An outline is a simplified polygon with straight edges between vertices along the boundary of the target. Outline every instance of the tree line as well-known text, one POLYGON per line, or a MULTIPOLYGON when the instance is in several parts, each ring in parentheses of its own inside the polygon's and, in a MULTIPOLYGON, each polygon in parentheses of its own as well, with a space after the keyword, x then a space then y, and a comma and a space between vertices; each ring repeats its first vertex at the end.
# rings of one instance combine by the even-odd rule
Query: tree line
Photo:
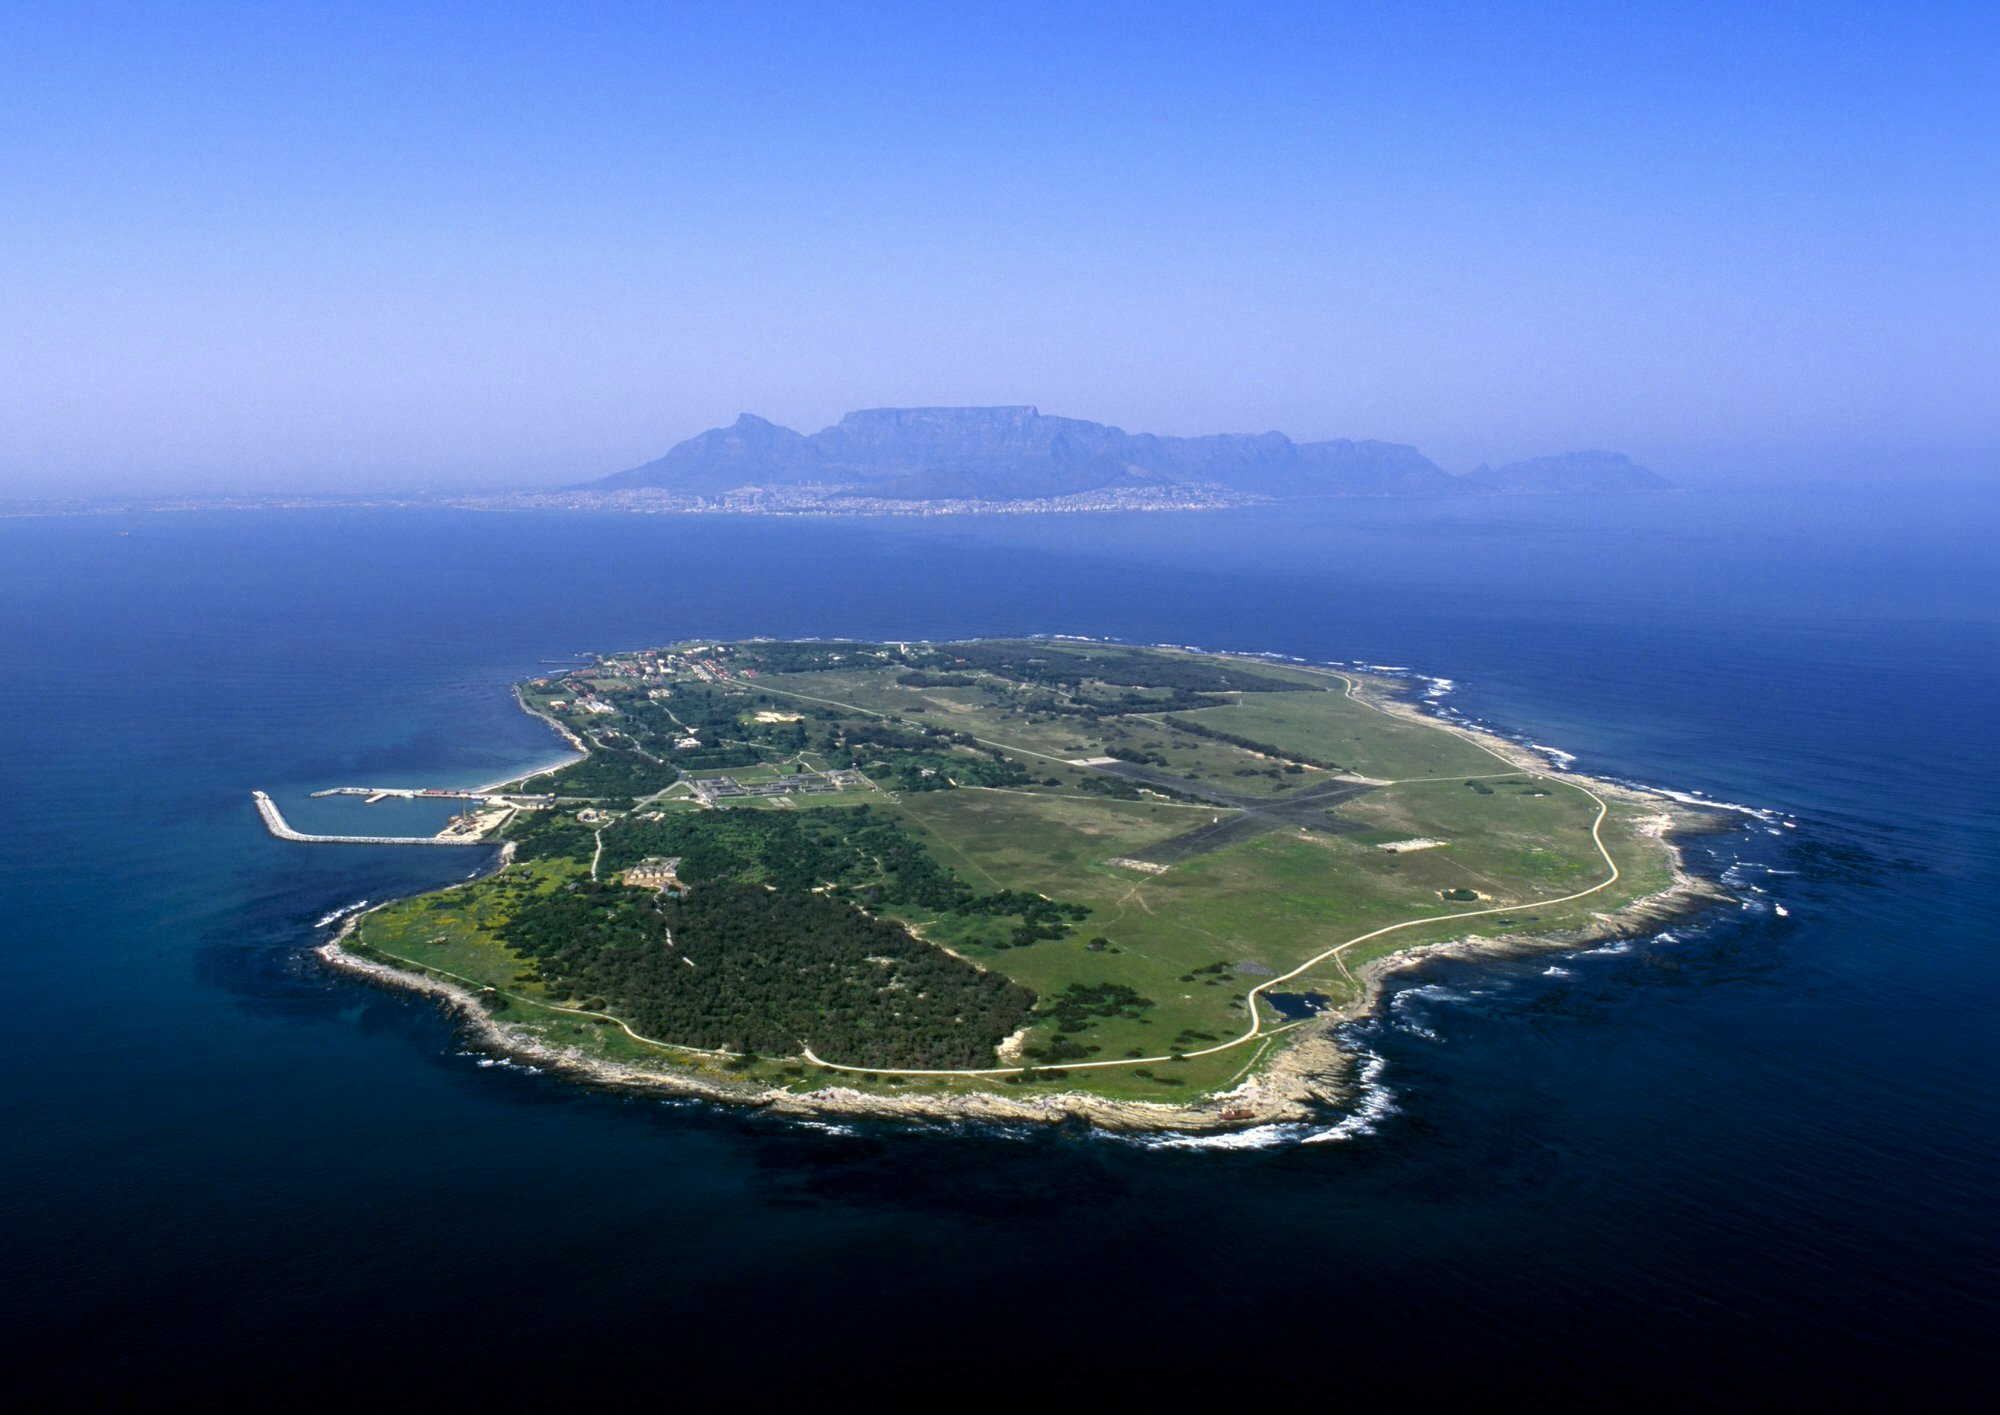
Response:
POLYGON ((768 1055, 791 1055, 803 1041, 828 1060, 869 1067, 960 1068, 991 1064, 998 1042, 1028 1021, 1036 996, 1023 986, 977 968, 919 940, 900 924, 870 917, 846 900, 822 894, 771 890, 755 884, 715 882, 679 900, 601 883, 575 882, 519 902, 497 932, 502 941, 529 959, 551 997, 618 1016, 643 1035, 684 1045, 768 1055))
POLYGON ((1173 729, 1193 736, 1216 741, 1267 756, 1333 771, 1343 770, 1341 764, 1244 736, 1219 730, 1186 718, 1168 717, 1162 720, 1173 729))

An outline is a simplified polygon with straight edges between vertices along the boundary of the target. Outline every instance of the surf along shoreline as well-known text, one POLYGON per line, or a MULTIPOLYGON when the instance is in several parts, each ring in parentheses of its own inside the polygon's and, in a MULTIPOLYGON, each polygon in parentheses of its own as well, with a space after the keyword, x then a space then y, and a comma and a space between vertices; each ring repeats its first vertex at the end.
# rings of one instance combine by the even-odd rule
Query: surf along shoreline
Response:
MULTIPOLYGON (((1566 768, 1567 755, 1445 716, 1433 700, 1410 701, 1405 692, 1427 680, 1406 670, 1330 668, 1275 656, 1211 651, 1211 656, 1281 664, 1346 680, 1352 697, 1390 715, 1459 735, 1513 768, 1540 774, 1610 802, 1648 809, 1645 833, 1668 855, 1669 886, 1567 929, 1464 936, 1392 952, 1349 969, 1337 954, 1369 934, 1322 955, 1358 985, 1354 995, 1318 1014, 1240 1039, 1246 1062, 1233 1087, 1182 1103, 1113 1099, 1075 1090, 1010 1096, 983 1089, 952 1094, 885 1094, 834 1083, 797 1091, 736 1079, 716 1069, 667 1071, 616 1062, 553 1043, 530 1026, 494 1015, 480 999, 494 989, 421 965, 349 946, 363 918, 392 900, 353 913, 313 953, 328 969, 366 983, 430 997, 453 1016, 474 1049, 527 1067, 614 1092, 691 1098, 801 1119, 860 1119, 974 1126, 1079 1123, 1114 1133, 1203 1135, 1283 1124, 1328 1123, 1356 1099, 1357 1054, 1340 1039, 1345 1026, 1376 1014, 1392 981, 1446 959, 1498 959, 1536 953, 1569 953, 1648 933, 1734 899, 1721 885, 1688 871, 1678 837, 1736 829, 1747 808, 1691 803, 1684 795, 1595 778, 1566 768)), ((536 1008, 608 1021, 640 1041, 706 1066, 727 1056, 640 1037, 615 1016, 535 1002, 536 1008)), ((505 779, 508 784, 580 762, 590 750, 568 727, 530 708, 514 688, 517 705, 557 729, 579 756, 505 779)), ((432 894, 463 887, 508 867, 514 848, 506 841, 488 868, 432 894)), ((1451 922, 1456 916, 1424 916, 1379 932, 1451 922)))

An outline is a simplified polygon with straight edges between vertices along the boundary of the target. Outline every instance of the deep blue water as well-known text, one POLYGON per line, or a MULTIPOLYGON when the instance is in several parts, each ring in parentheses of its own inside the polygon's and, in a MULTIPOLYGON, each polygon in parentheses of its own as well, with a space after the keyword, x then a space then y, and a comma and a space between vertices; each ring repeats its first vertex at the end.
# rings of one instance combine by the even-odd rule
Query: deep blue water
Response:
POLYGON ((2000 1307, 1999 829, 1990 803, 2000 775, 2000 493, 1939 489, 1407 504, 1174 517, 788 522, 357 511, 0 521, 0 883, 7 1004, 0 1030, 0 1318, 7 1384, 45 1401, 303 1390, 716 1393, 750 1401, 782 1382, 863 1380, 945 1399, 969 1377, 1017 1404, 1238 1377, 1243 1395, 1525 1391, 1586 1397, 1967 1400, 1985 1379, 2000 1307), (248 798, 358 780, 472 784, 555 753, 504 690, 547 658, 699 635, 940 637, 1061 631, 1406 665, 1456 681, 1455 708, 1576 753, 1583 768, 1764 807, 1790 819, 1702 842, 1695 857, 1747 899, 1671 936, 1580 956, 1440 969, 1410 981, 1353 1040, 1379 1060, 1378 1110, 1342 1141, 1229 1153, 1156 1150, 1071 1134, 828 1133, 750 1116, 593 1094, 474 1058, 431 1006, 326 977, 302 955, 321 913, 462 875, 473 852, 312 849, 266 837, 248 798))

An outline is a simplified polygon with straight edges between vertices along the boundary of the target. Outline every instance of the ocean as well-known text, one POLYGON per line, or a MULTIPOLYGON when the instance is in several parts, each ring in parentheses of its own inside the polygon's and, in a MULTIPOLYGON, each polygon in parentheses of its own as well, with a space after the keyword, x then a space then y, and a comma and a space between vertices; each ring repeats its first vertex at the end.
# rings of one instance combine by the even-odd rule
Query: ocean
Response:
POLYGON ((1187 1394, 1190 1380, 1240 1381, 1247 1394, 1974 1402, 2000 1328, 2000 924, 2000 733, 2000 491, 1919 487, 1719 490, 1631 498, 1351 503, 1187 515, 795 520, 356 509, 0 519, 0 900, 8 1005, 0 1032, 0 1314, 6 1391, 35 1403, 158 1403, 304 1391, 753 1399, 793 1386, 947 1401, 972 1378, 1016 1401, 1187 1394), (1450 682, 1442 707, 1572 754, 1584 770, 1745 805, 1741 828, 1689 842, 1690 861, 1738 900, 1662 934, 1569 955, 1436 967, 1400 980, 1380 1015, 1350 1032, 1372 1081, 1350 1113, 1314 1133, 1230 1148, 1147 1145, 1090 1134, 818 1125, 590 1091, 477 1055, 434 1005, 326 975, 306 954, 327 912, 462 878, 482 852, 288 846, 263 832, 249 796, 363 781, 471 786, 560 755, 547 729, 515 710, 506 684, 576 654, 703 636, 930 638, 1061 632, 1395 665, 1450 682))

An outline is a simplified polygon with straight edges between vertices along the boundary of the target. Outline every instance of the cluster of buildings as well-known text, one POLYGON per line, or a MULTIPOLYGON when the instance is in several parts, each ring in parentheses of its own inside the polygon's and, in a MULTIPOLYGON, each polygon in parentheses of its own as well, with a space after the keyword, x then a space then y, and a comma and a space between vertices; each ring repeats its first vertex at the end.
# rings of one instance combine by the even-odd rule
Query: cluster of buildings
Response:
POLYGON ((625 871, 621 878, 625 886, 646 888, 675 895, 683 893, 684 889, 676 873, 682 857, 648 857, 625 871))
MULTIPOLYGON (((648 652, 603 660, 596 671, 604 675, 642 682, 661 682, 677 676, 688 675, 705 682, 726 682, 733 676, 712 655, 713 651, 698 647, 682 653, 648 652)), ((754 672, 746 672, 744 676, 755 677, 754 672)))
POLYGON ((832 794, 848 788, 866 787, 870 784, 860 772, 849 770, 838 770, 828 773, 804 771, 746 785, 729 775, 692 780, 688 783, 695 796, 703 805, 712 806, 724 800, 779 797, 814 794, 832 794))
POLYGON ((579 695, 574 701, 559 699, 550 701, 548 705, 552 711, 567 711, 572 709, 599 714, 614 714, 619 710, 608 702, 598 698, 579 695))

